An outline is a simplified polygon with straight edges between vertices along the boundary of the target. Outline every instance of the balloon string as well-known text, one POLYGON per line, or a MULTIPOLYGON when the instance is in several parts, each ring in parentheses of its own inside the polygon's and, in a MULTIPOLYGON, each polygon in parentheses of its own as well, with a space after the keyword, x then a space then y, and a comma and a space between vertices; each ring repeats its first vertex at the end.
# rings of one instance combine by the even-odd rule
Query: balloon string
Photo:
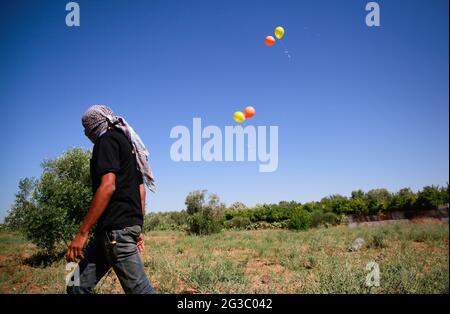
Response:
POLYGON ((282 40, 280 40, 282 44, 284 49, 284 53, 286 54, 289 59, 290 62, 291 60, 291 56, 289 51, 286 46, 282 40))

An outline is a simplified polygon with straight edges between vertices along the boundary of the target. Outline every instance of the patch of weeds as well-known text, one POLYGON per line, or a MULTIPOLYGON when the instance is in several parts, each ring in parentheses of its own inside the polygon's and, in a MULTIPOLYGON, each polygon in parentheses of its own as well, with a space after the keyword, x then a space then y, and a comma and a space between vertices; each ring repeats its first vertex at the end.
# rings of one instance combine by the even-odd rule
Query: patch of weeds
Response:
POLYGON ((307 269, 311 269, 317 266, 317 258, 315 256, 311 255, 306 258, 306 259, 303 266, 307 269))
POLYGON ((443 236, 448 235, 448 234, 445 229, 439 228, 428 228, 420 226, 416 226, 412 228, 411 227, 409 234, 407 234, 408 239, 413 241, 420 242, 432 243, 438 241, 439 241, 445 237, 443 236))
POLYGON ((372 235, 368 242, 368 247, 371 248, 380 249, 378 248, 383 248, 387 247, 387 245, 386 238, 387 234, 385 230, 380 230, 378 231, 377 231, 373 234, 372 235))
POLYGON ((191 268, 186 278, 188 283, 198 288, 201 293, 219 293, 218 288, 220 284, 243 284, 245 281, 244 271, 241 263, 234 263, 228 259, 222 259, 212 263, 198 263, 191 268))

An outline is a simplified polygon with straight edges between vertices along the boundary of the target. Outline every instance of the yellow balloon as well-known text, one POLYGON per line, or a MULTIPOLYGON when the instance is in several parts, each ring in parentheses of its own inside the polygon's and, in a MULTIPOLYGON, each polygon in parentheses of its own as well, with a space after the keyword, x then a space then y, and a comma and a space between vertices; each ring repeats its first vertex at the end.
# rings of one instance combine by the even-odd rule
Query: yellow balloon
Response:
POLYGON ((246 119, 244 113, 243 113, 240 111, 236 111, 233 116, 233 119, 238 123, 243 123, 245 120, 246 119))
POLYGON ((276 26, 274 33, 277 39, 281 39, 284 35, 285 31, 283 27, 279 26, 277 28, 276 26))

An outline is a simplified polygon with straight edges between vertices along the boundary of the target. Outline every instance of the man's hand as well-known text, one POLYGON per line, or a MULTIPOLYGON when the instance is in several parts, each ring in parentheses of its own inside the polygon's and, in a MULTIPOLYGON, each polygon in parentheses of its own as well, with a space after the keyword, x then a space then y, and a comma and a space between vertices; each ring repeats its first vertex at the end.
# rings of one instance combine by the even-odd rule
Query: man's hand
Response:
POLYGON ((137 242, 137 248, 140 255, 143 251, 144 249, 144 239, 142 235, 143 234, 141 234, 138 239, 137 242))
POLYGON ((88 239, 88 233, 80 233, 79 231, 69 246, 68 249, 66 256, 66 259, 71 262, 76 262, 77 258, 81 260, 84 259, 83 250, 84 247, 88 239))
POLYGON ((100 185, 95 194, 88 212, 81 225, 79 231, 69 246, 67 251, 66 258, 69 261, 75 262, 77 258, 83 259, 84 258, 82 250, 87 241, 91 227, 95 224, 106 208, 115 190, 115 183, 116 177, 115 173, 110 172, 105 174, 102 176, 100 185))

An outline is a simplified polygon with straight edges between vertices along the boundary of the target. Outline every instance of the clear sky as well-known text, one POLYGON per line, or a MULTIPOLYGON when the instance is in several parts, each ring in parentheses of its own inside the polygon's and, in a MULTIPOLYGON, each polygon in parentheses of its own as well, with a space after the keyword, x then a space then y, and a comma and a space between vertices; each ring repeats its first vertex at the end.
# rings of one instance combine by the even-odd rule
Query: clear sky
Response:
POLYGON ((268 1, 233 0, 201 1, 118 1, 80 0, 81 26, 69 28, 65 24, 65 1, 0 0, 0 111, 3 133, 0 160, 0 219, 12 204, 20 177, 41 175, 40 163, 45 158, 56 157, 69 147, 92 147, 84 133, 79 118, 90 104, 105 103, 126 118, 141 136, 150 151, 158 192, 148 198, 148 212, 184 209, 184 199, 189 190, 204 189, 215 192, 227 203, 242 201, 248 205, 284 200, 311 201, 336 192, 348 196, 352 190, 385 187, 393 191, 405 186, 415 190, 430 184, 444 185, 449 179, 449 63, 448 0, 398 1, 378 1, 381 9, 381 28, 368 28, 365 23, 367 1, 352 0, 268 1), (256 162, 180 162, 172 162, 169 152, 174 140, 169 137, 170 129, 178 124, 192 127, 192 117, 201 117, 204 125, 213 124, 222 127, 233 124, 232 113, 243 108, 251 103, 257 111, 251 125, 275 125, 279 127, 279 168, 273 173, 260 173, 256 162), (272 47, 264 46, 264 39, 278 25, 284 26, 286 33, 283 42, 292 56, 290 61, 279 41, 272 47))

